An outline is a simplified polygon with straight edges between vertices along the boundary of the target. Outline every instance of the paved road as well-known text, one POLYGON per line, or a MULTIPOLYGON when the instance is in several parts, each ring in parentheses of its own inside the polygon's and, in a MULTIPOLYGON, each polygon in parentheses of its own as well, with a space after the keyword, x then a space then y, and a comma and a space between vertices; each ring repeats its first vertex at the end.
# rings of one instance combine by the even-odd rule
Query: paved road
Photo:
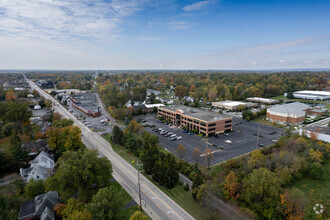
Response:
MULTIPOLYGON (((36 89, 39 93, 47 99, 52 100, 55 111, 63 115, 63 117, 72 119, 77 127, 78 125, 82 131, 84 144, 89 148, 97 150, 101 156, 105 156, 111 161, 113 169, 113 176, 116 180, 131 196, 139 205, 137 182, 137 177, 138 171, 113 151, 110 144, 99 135, 91 131, 78 120, 74 117, 62 106, 58 104, 55 99, 35 85, 32 81, 26 79, 30 85, 32 89, 36 89)), ((187 220, 194 219, 193 217, 178 205, 170 198, 146 178, 140 174, 142 199, 143 201, 142 206, 145 212, 153 219, 174 219, 187 220)))

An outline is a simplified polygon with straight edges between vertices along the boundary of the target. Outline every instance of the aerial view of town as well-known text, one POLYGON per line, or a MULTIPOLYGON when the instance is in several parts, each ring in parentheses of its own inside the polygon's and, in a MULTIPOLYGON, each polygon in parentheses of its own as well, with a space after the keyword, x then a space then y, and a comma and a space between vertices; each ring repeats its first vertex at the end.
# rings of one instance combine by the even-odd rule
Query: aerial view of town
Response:
POLYGON ((330 2, 325 0, 183 0, 0 0, 0 220, 211 220, 326 220, 330 218, 330 2))

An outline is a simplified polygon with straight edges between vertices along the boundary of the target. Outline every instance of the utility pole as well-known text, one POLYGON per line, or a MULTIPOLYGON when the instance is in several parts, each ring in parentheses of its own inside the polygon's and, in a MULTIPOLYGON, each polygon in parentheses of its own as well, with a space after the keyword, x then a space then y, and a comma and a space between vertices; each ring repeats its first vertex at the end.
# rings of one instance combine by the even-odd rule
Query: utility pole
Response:
POLYGON ((138 181, 139 195, 140 210, 141 212, 142 210, 141 194, 140 181, 140 172, 138 168, 138 181))
POLYGON ((258 125, 258 129, 257 138, 257 142, 256 149, 258 149, 259 141, 259 133, 260 125, 258 125))
POLYGON ((208 140, 207 138, 205 142, 206 143, 205 158, 205 180, 207 177, 207 163, 208 157, 207 159, 208 155, 208 142, 207 144, 208 140))

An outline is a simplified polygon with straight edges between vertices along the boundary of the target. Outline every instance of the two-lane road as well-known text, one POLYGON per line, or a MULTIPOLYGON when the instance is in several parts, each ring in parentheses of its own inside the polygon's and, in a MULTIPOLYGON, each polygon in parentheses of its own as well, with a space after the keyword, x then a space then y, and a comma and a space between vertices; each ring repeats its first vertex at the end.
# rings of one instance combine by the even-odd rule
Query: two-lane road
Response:
MULTIPOLYGON (((39 88, 36 84, 29 80, 28 81, 32 89, 36 89, 39 93, 47 99, 52 100, 55 111, 59 113, 65 117, 73 120, 76 126, 79 126, 82 131, 83 141, 88 148, 97 150, 101 156, 105 156, 111 161, 113 169, 113 176, 139 205, 138 188, 138 183, 137 179, 138 171, 113 151, 110 144, 99 135, 94 133, 67 111, 63 106, 59 105, 55 99, 39 88)), ((145 212, 153 219, 170 219, 189 220, 194 218, 146 178, 142 175, 140 175, 141 185, 141 196, 143 201, 142 206, 145 212)))

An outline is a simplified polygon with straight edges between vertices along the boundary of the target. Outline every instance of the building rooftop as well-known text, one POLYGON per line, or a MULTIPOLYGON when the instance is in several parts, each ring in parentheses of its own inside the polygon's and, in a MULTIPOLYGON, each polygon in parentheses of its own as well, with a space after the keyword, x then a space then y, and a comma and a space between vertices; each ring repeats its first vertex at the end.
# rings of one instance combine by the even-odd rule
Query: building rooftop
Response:
POLYGON ((251 101, 266 102, 278 102, 279 104, 279 100, 265 98, 257 97, 250 97, 245 100, 251 101))
POLYGON ((280 105, 275 106, 268 109, 267 111, 271 112, 275 112, 279 113, 288 114, 305 115, 305 111, 304 110, 311 108, 310 106, 303 103, 298 102, 294 102, 292 103, 280 105))
POLYGON ((326 91, 316 91, 308 90, 305 90, 301 91, 297 91, 293 93, 299 94, 314 95, 329 96, 330 96, 330 92, 326 91))
POLYGON ((185 115, 188 116, 196 118, 200 120, 209 122, 218 120, 231 118, 232 117, 225 116, 218 113, 212 112, 214 111, 209 111, 182 105, 171 105, 169 106, 159 107, 159 109, 164 109, 174 111, 185 115))
POLYGON ((302 129, 304 130, 313 131, 317 133, 323 134, 330 135, 330 127, 322 127, 316 126, 318 127, 306 127, 302 129))

